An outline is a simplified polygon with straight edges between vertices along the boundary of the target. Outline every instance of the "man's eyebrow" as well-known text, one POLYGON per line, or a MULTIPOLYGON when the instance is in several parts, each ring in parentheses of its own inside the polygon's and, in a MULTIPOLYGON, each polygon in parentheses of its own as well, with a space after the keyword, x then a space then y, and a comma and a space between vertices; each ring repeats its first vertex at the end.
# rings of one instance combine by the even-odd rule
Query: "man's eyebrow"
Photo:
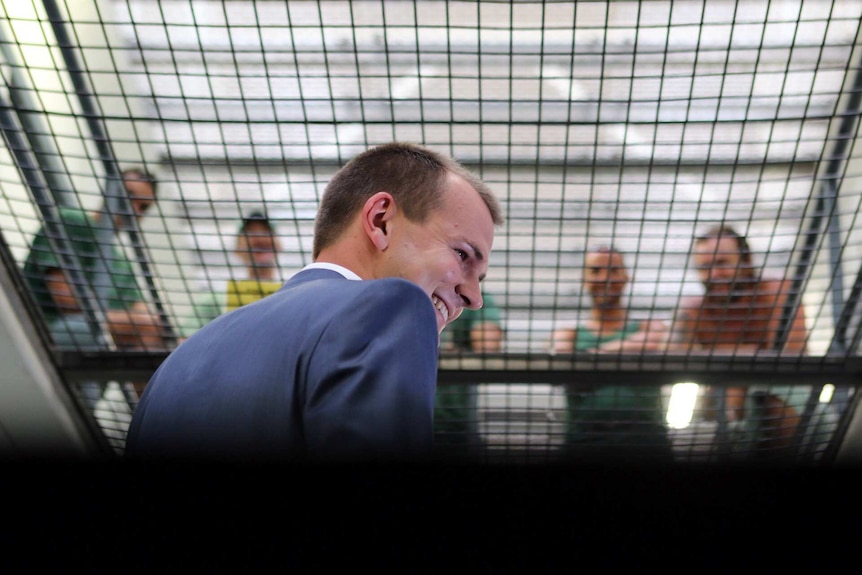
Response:
POLYGON ((470 247, 473 252, 474 257, 479 261, 484 261, 485 257, 484 253, 472 242, 466 241, 466 242, 470 247))
MULTIPOLYGON (((480 262, 485 260, 485 254, 473 243, 469 241, 466 241, 467 245, 470 247, 472 252, 475 259, 480 262)), ((487 274, 483 274, 479 276, 478 281, 481 282, 485 279, 486 275, 487 274)))

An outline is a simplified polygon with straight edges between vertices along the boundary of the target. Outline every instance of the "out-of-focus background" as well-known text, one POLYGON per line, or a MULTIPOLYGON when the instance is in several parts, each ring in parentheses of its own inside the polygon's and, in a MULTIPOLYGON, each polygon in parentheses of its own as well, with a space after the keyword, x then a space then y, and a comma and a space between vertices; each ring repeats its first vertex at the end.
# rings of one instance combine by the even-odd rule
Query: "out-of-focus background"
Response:
MULTIPOLYGON (((275 279, 284 280, 309 263, 316 204, 330 176, 357 152, 393 140, 418 142, 449 154, 482 176, 503 202, 507 223, 498 231, 484 288, 497 306, 504 335, 499 350, 480 352, 441 351, 440 393, 468 393, 474 402, 466 416, 482 440, 481 459, 526 462, 554 459, 564 438, 566 384, 622 383, 661 390, 665 421, 679 461, 714 461, 724 455, 722 420, 707 417, 707 388, 790 385, 804 396, 803 416, 792 456, 798 464, 838 462, 862 437, 854 422, 859 365, 862 235, 857 220, 862 200, 862 163, 856 146, 862 94, 862 4, 854 0, 577 2, 239 1, 35 0, 0 3, 0 130, 0 216, 3 294, 0 298, 0 446, 12 453, 48 452, 119 455, 137 397, 132 383, 145 381, 171 348, 121 351, 108 344, 87 347, 51 330, 23 270, 37 231, 55 225, 60 207, 113 207, 121 169, 141 166, 158 181, 157 202, 131 231, 109 236, 130 258, 143 296, 169 328, 172 345, 197 318, 200 294, 217 293, 244 269, 233 248, 241 219, 256 211, 266 213, 280 242, 275 279), (703 293, 690 253, 694 235, 723 222, 747 236, 757 267, 793 281, 793 301, 805 307, 809 354, 764 353, 754 357, 550 354, 551 331, 585 320, 591 303, 581 284, 585 249, 610 244, 625 252, 632 277, 625 296, 631 317, 673 322, 680 299, 703 293)), ((84 320, 96 334, 104 304, 97 296, 84 320)), ((50 246, 62 261, 62 240, 50 246)), ((98 296, 97 284, 81 286, 98 296)))

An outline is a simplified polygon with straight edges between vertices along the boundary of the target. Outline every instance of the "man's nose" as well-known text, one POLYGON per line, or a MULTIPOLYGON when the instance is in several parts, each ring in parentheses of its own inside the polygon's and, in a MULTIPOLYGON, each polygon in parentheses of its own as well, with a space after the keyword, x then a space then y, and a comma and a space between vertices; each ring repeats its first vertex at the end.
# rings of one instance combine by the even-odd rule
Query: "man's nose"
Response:
POLYGON ((464 308, 477 310, 482 308, 483 304, 483 299, 480 286, 478 280, 469 280, 461 284, 457 287, 456 292, 462 299, 464 308))

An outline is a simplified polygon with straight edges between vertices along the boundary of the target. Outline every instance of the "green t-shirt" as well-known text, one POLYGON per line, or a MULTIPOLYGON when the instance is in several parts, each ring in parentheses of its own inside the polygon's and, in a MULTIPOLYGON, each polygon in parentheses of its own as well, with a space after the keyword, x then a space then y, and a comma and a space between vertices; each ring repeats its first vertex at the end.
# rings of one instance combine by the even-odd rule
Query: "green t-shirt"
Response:
MULTIPOLYGON (((84 270, 84 277, 90 282, 94 292, 98 292, 100 286, 95 284, 96 280, 95 268, 102 256, 99 250, 97 235, 98 230, 96 222, 84 211, 76 208, 61 207, 58 212, 69 239, 80 263, 84 270)), ((61 268, 62 264, 50 245, 44 227, 35 236, 23 269, 24 276, 36 301, 49 321, 56 319, 60 314, 54 303, 45 281, 45 272, 50 268, 61 268)), ((143 298, 137 282, 132 264, 115 244, 111 248, 112 257, 106 262, 107 273, 107 309, 127 309, 143 298)))
MULTIPOLYGON (((435 398, 435 431, 438 435, 437 443, 441 445, 468 443, 475 442, 478 435, 478 425, 476 407, 477 385, 448 385, 438 386, 435 398)), ((458 318, 444 329, 441 335, 441 349, 448 342, 452 342, 457 350, 470 350, 470 332, 478 323, 491 322, 501 324, 500 311, 491 295, 483 294, 484 305, 480 310, 465 309, 458 318)))
POLYGON ((444 329, 441 335, 441 349, 447 341, 454 344, 455 349, 467 351, 471 350, 470 332, 476 325, 487 322, 501 324, 500 311, 492 296, 483 293, 484 306, 480 309, 464 309, 458 319, 444 329))
MULTIPOLYGON (((574 384, 567 389, 567 430, 569 434, 577 434, 600 425, 656 424, 664 426, 664 416, 660 386, 613 386, 581 387, 574 384)), ((640 321, 631 321, 619 332, 599 337, 586 328, 578 328, 575 346, 575 351, 590 351, 607 342, 622 340, 638 332, 640 328, 640 321)))

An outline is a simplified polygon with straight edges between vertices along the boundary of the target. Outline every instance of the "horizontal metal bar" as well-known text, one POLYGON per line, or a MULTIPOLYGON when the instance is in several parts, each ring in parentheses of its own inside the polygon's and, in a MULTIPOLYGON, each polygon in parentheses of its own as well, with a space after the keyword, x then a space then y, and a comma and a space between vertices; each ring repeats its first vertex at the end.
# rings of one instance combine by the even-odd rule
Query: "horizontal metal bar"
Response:
MULTIPOLYGON (((654 385, 689 381, 720 386, 767 382, 782 385, 806 385, 830 383, 837 386, 862 384, 862 358, 830 357, 782 357, 775 353, 750 356, 609 355, 581 354, 566 355, 536 354, 482 354, 441 355, 438 368, 438 380, 441 385, 491 383, 547 384, 585 383, 590 385, 617 384, 624 378, 626 385, 654 385)), ((60 351, 55 354, 58 368, 70 380, 147 380, 168 355, 168 351, 156 352, 135 351, 97 352, 60 351)))

